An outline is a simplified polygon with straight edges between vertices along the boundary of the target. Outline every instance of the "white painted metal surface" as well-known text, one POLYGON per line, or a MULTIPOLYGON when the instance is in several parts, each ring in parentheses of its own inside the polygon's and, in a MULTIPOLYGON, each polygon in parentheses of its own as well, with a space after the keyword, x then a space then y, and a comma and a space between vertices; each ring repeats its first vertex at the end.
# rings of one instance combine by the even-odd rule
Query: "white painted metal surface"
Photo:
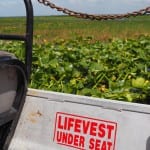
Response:
POLYGON ((9 147, 9 150, 73 150, 77 149, 84 150, 150 150, 150 106, 146 105, 128 103, 109 100, 66 94, 51 92, 35 90, 30 89, 18 124, 13 138, 9 147))

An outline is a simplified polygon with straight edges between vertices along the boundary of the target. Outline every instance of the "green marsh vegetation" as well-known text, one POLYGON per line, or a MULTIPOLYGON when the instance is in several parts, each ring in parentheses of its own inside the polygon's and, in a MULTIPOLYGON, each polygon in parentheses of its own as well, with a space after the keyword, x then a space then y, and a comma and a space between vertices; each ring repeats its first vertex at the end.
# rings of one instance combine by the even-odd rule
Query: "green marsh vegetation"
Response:
MULTIPOLYGON (((126 19, 125 20, 103 21, 93 21, 71 18, 73 17, 61 16, 52 16, 48 17, 35 17, 34 30, 33 59, 32 73, 30 87, 34 88, 54 91, 68 93, 97 97, 125 101, 143 103, 149 103, 150 97, 150 29, 149 31, 150 23, 150 17, 146 16, 126 19)), ((20 34, 24 32, 25 19, 20 17, 21 18, 0 18, 0 29, 1 33, 9 33, 11 34, 16 33, 20 34)), ((23 49, 23 43, 19 42, 6 42, 0 41, 0 49, 5 49, 16 54, 19 58, 23 59, 24 54, 23 49)))

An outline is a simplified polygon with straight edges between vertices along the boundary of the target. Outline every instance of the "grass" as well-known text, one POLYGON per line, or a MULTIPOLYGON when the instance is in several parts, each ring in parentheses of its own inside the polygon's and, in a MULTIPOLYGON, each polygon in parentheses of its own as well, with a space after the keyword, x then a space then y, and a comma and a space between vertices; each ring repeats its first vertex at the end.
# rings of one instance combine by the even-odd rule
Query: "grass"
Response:
MULTIPOLYGON (((44 16, 40 17, 35 17, 34 20, 34 35, 40 35, 43 40, 50 41, 54 41, 60 39, 71 39, 77 37, 77 36, 88 37, 88 36, 93 37, 94 40, 99 40, 106 41, 113 38, 119 38, 123 39, 130 38, 136 38, 143 34, 146 35, 150 35, 150 29, 149 31, 150 23, 150 17, 148 16, 144 16, 120 20, 98 21, 94 21, 79 19, 71 17, 65 16, 44 16)), ((12 18, 8 17, 9 18, 0 18, 0 29, 1 33, 8 33, 12 34, 16 33, 20 34, 24 33, 25 29, 25 18, 23 17, 16 17, 12 18)))
MULTIPOLYGON (((107 21, 93 21, 73 18, 66 16, 52 16, 48 17, 34 17, 34 33, 33 56, 31 82, 30 87, 67 93, 100 97, 111 99, 121 100, 144 103, 148 103, 150 95, 149 96, 150 90, 150 65, 149 61, 150 55, 150 20, 149 16, 138 17, 121 20, 107 21), (148 35, 146 36, 140 36, 142 35, 148 35)), ((16 17, 14 18, 0 18, 0 29, 1 33, 17 34, 23 34, 25 31, 25 17, 16 17)), ((23 46, 22 42, 6 42, 0 41, 0 49, 4 49, 15 54, 19 58, 23 61, 24 55, 23 46)))

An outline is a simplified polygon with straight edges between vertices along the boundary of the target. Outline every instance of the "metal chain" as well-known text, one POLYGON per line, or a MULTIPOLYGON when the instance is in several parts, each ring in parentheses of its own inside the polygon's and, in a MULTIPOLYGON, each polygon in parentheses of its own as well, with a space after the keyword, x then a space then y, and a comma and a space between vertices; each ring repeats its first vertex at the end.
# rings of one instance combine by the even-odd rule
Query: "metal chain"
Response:
POLYGON ((96 15, 84 13, 73 11, 66 8, 63 8, 55 5, 54 3, 50 2, 50 0, 38 0, 38 2, 44 4, 45 6, 49 6, 50 8, 55 9, 58 11, 63 12, 63 13, 68 15, 70 16, 74 16, 74 17, 87 19, 94 20, 109 20, 118 19, 127 18, 132 16, 136 17, 134 16, 139 16, 143 15, 148 14, 150 13, 150 7, 148 7, 144 9, 138 10, 140 11, 135 11, 131 13, 122 14, 112 15, 96 15))

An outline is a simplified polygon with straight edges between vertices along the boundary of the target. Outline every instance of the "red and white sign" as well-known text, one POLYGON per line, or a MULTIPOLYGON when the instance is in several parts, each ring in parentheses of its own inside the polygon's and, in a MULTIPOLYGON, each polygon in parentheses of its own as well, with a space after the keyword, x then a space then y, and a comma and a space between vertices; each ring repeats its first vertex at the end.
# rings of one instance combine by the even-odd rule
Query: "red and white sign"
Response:
POLYGON ((71 147, 82 150, 115 150, 115 146, 117 127, 117 123, 110 121, 103 120, 99 119, 92 118, 70 114, 59 112, 56 113, 55 127, 53 141, 57 143, 62 145, 71 147))

